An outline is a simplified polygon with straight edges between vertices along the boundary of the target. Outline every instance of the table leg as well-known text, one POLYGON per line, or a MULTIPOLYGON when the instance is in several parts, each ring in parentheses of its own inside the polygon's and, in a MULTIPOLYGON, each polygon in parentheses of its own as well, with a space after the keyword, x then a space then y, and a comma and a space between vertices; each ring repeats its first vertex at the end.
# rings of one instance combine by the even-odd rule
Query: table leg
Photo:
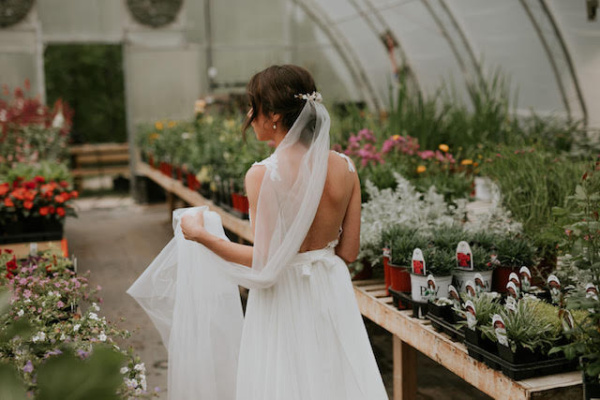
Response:
POLYGON ((404 342, 397 336, 393 334, 393 368, 394 372, 393 391, 393 400, 412 400, 416 399, 417 385, 417 373, 416 350, 404 342))
POLYGON ((175 203, 176 197, 172 192, 168 191, 166 193, 166 197, 168 205, 169 212, 169 216, 171 219, 174 209, 175 211, 175 203))

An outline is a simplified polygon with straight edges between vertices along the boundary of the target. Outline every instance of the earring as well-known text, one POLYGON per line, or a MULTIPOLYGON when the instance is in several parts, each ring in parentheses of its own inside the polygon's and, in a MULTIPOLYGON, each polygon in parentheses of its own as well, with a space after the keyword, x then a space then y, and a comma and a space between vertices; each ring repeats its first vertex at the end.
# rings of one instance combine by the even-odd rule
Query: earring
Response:
POLYGON ((273 124, 273 129, 276 130, 277 128, 276 124, 273 124))

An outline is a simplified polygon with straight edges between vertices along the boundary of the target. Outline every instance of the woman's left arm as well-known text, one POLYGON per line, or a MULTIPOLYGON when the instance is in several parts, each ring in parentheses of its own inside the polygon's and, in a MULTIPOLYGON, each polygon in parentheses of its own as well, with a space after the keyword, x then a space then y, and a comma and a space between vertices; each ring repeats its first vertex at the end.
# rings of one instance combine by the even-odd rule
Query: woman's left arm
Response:
MULTIPOLYGON (((228 241, 211 234, 204 227, 203 213, 199 213, 195 216, 189 215, 182 216, 181 226, 183 235, 186 239, 195 241, 205 246, 219 256, 227 261, 251 267, 253 260, 253 246, 239 244, 228 241)), ((256 209, 260 187, 265 171, 264 166, 253 166, 247 173, 245 179, 245 184, 249 202, 250 214, 252 225, 252 230, 254 233, 254 224, 256 213, 256 209)))

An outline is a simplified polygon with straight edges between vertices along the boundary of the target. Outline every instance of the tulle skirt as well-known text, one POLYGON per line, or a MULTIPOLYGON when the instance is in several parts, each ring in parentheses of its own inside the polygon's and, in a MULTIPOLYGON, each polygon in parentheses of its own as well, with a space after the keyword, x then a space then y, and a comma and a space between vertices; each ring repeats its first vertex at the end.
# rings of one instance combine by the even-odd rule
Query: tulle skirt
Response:
POLYGON ((284 269, 275 285, 266 289, 254 289, 250 291, 242 335, 237 378, 237 400, 373 400, 388 399, 356 301, 347 266, 334 252, 332 248, 298 254, 289 267, 284 269))

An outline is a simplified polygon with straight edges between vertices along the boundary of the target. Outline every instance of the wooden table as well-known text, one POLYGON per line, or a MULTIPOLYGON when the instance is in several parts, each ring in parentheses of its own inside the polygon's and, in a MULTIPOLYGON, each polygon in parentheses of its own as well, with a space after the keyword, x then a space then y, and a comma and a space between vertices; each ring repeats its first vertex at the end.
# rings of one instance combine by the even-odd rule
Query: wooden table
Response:
POLYGON ((27 258, 30 254, 34 254, 40 251, 53 250, 57 250, 61 251, 64 257, 68 257, 68 244, 66 238, 61 240, 51 241, 34 242, 22 243, 0 244, 0 250, 8 249, 12 250, 17 258, 27 258))
POLYGON ((412 311, 401 311, 393 306, 391 297, 387 296, 384 281, 376 280, 354 281, 354 289, 360 310, 363 315, 393 334, 394 380, 393 387, 395 400, 411 400, 416 398, 417 378, 416 351, 420 351, 483 392, 496 399, 503 400, 547 399, 578 400, 583 398, 581 372, 577 371, 517 381, 512 380, 498 371, 492 369, 470 357, 465 346, 452 340, 446 335, 435 331, 428 321, 412 318, 412 311))
POLYGON ((221 216, 223 227, 246 241, 253 242, 253 234, 249 220, 243 220, 233 215, 202 196, 197 192, 190 189, 185 186, 179 181, 165 175, 158 170, 151 168, 148 164, 141 162, 137 162, 137 173, 147 177, 165 189, 171 212, 174 208, 174 200, 176 196, 192 206, 208 206, 213 211, 217 212, 221 216))

